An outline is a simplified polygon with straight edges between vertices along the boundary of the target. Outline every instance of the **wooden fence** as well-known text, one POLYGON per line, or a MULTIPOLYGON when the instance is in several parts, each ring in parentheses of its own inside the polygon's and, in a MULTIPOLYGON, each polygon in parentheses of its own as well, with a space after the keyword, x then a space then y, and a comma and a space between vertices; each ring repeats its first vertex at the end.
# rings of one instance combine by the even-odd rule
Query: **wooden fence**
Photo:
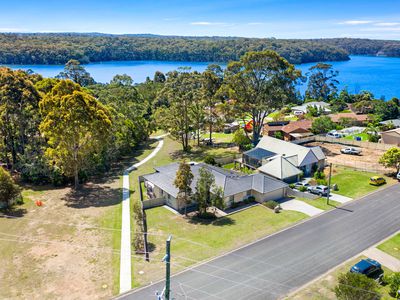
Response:
POLYGON ((375 150, 380 150, 385 151, 395 146, 396 145, 377 143, 362 141, 350 140, 342 138, 334 138, 318 135, 314 135, 316 136, 312 136, 292 141, 292 143, 299 144, 304 144, 314 142, 323 142, 337 144, 345 145, 349 146, 365 148, 375 150))

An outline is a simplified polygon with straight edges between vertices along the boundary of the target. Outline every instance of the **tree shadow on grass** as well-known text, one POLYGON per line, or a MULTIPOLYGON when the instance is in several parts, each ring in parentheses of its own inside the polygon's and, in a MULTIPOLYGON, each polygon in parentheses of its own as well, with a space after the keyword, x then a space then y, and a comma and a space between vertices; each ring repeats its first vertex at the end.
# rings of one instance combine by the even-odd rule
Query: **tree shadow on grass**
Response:
POLYGON ((233 225, 237 222, 236 221, 228 216, 216 219, 206 219, 198 217, 197 218, 196 216, 191 218, 187 221, 191 224, 198 225, 203 225, 222 226, 228 226, 233 225))
POLYGON ((0 209, 0 219, 15 218, 19 218, 24 216, 27 212, 28 211, 24 208, 13 206, 10 208, 4 209, 0 209))
POLYGON ((67 207, 77 208, 100 207, 112 206, 119 204, 122 200, 122 188, 113 188, 109 187, 101 186, 97 184, 91 184, 89 185, 85 185, 85 187, 78 190, 72 190, 69 192, 62 198, 66 203, 67 207))

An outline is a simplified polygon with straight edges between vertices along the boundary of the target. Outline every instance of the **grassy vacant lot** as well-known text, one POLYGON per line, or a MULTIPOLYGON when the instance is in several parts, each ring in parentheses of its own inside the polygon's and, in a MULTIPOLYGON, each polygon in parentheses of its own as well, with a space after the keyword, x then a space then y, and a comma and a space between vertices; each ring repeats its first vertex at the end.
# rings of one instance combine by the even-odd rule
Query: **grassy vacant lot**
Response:
MULTIPOLYGON (((374 186, 369 184, 369 178, 380 174, 358 171, 349 168, 334 166, 332 173, 332 184, 337 184, 339 189, 339 190, 333 192, 338 194, 353 198, 357 198, 367 194, 371 192, 375 191, 381 187, 374 186)), ((395 182, 393 179, 386 176, 382 176, 386 179, 387 184, 391 184, 395 182)), ((325 171, 328 172, 328 167, 325 171)))
MULTIPOLYGON (((219 132, 214 132, 213 131, 212 136, 216 143, 231 143, 234 135, 233 133, 229 134, 227 134, 219 132)), ((209 132, 205 132, 207 133, 202 134, 202 138, 209 138, 209 132)))
POLYGON ((152 247, 150 257, 152 262, 147 264, 140 260, 136 260, 135 285, 141 285, 151 280, 153 281, 158 278, 162 278, 164 267, 160 261, 165 253, 165 240, 168 234, 172 234, 172 248, 171 248, 173 260, 172 268, 175 272, 189 266, 201 261, 215 256, 265 236, 306 218, 304 214, 291 211, 285 211, 279 214, 275 214, 272 210, 261 206, 255 206, 248 209, 214 221, 194 219, 189 220, 177 215, 162 207, 152 209, 147 211, 147 216, 149 232, 149 240, 152 247), (137 270, 145 271, 141 276, 137 270))
POLYGON ((377 248, 395 257, 400 260, 400 233, 378 246, 377 248))
MULTIPOLYGON (((332 300, 337 299, 334 292, 334 289, 337 284, 337 279, 339 274, 347 272, 350 268, 352 266, 360 260, 366 258, 362 256, 348 262, 324 276, 316 281, 305 287, 293 295, 286 299, 297 300, 309 299, 316 300, 332 300)), ((382 294, 382 299, 394 299, 389 294, 389 285, 383 286, 381 284, 379 291, 380 294, 382 294)), ((385 275, 389 275, 392 273, 388 268, 383 267, 385 275)))

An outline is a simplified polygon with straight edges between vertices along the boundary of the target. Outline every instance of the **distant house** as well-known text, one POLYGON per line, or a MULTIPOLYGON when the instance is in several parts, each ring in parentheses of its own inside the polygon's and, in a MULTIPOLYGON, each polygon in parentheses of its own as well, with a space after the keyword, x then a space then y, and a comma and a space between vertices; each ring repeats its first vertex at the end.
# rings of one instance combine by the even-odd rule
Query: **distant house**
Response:
POLYGON ((381 133, 381 139, 382 143, 386 144, 390 144, 398 146, 400 146, 400 128, 396 128, 396 129, 389 130, 381 133))
MULTIPOLYGON (((270 176, 259 173, 248 175, 244 175, 231 171, 202 163, 197 164, 191 164, 191 170, 194 176, 192 183, 192 191, 195 192, 196 183, 199 177, 199 172, 200 168, 205 167, 214 175, 216 185, 223 189, 224 200, 227 208, 234 203, 242 201, 250 196, 254 196, 255 200, 259 202, 263 202, 269 200, 277 200, 286 196, 287 184, 270 176)), ((139 180, 145 183, 149 198, 156 199, 163 199, 167 205, 180 212, 184 207, 177 202, 178 190, 174 184, 176 173, 179 167, 179 163, 173 163, 168 165, 160 167, 156 167, 154 173, 141 176, 139 180)), ((194 201, 190 206, 196 205, 194 201)))
POLYGON ((379 124, 386 125, 393 125, 395 129, 396 128, 400 128, 400 119, 390 119, 392 120, 388 120, 380 122, 379 124))
POLYGON ((283 125, 275 125, 275 122, 271 123, 267 123, 264 127, 264 135, 269 135, 267 136, 275 137, 277 132, 281 133, 285 141, 289 141, 293 140, 312 135, 311 129, 312 125, 312 120, 300 120, 298 121, 288 122, 283 125))
POLYGON ((368 115, 366 114, 357 114, 353 112, 349 112, 347 113, 341 113, 333 114, 329 115, 330 119, 335 123, 339 123, 343 121, 343 119, 347 119, 351 121, 352 121, 352 125, 356 125, 361 126, 366 124, 370 120, 368 115))
POLYGON ((325 165, 326 158, 320 147, 306 147, 271 137, 265 135, 260 141, 256 148, 243 153, 242 160, 242 164, 251 168, 256 169, 263 173, 284 181, 289 183, 297 181, 300 174, 304 174, 306 176, 310 176, 315 169, 322 169, 325 165))
POLYGON ((327 114, 331 112, 331 111, 329 108, 329 103, 323 102, 319 101, 321 102, 307 102, 300 106, 295 106, 291 108, 293 114, 299 116, 297 115, 302 115, 306 114, 309 110, 309 107, 314 107, 318 109, 320 111, 322 111, 327 114))

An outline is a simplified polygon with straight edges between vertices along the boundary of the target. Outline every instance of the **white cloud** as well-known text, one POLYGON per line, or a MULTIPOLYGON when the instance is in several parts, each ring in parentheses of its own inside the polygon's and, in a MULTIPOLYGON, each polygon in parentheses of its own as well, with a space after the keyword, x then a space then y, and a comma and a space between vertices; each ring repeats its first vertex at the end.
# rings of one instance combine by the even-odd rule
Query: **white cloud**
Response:
POLYGON ((197 26, 233 26, 234 24, 219 22, 211 22, 202 21, 198 22, 191 22, 190 25, 197 26))
POLYGON ((375 26, 388 27, 396 26, 400 25, 400 23, 398 22, 379 22, 374 24, 375 26))
POLYGON ((369 32, 395 32, 400 31, 400 26, 398 27, 376 27, 366 28, 360 29, 360 31, 369 32))
POLYGON ((349 20, 341 22, 338 24, 345 25, 360 25, 373 23, 373 21, 365 20, 349 20))

